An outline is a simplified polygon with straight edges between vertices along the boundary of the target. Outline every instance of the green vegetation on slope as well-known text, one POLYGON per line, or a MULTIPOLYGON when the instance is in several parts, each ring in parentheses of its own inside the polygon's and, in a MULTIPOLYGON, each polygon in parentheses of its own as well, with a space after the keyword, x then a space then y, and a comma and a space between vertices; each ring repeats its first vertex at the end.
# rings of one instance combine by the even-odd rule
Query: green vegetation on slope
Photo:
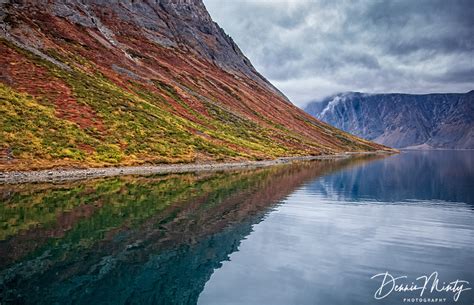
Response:
MULTIPOLYGON (((283 156, 289 153, 287 148, 281 147, 268 136, 269 131, 251 121, 235 115, 212 103, 206 103, 212 118, 195 113, 193 114, 206 124, 198 124, 173 114, 164 105, 165 101, 161 95, 148 91, 140 93, 131 82, 129 90, 118 86, 99 73, 86 73, 77 69, 66 71, 23 50, 15 49, 35 64, 47 69, 52 77, 65 83, 71 88, 72 96, 80 105, 85 105, 93 110, 95 117, 105 126, 103 131, 93 127, 83 129, 77 124, 58 116, 54 103, 47 95, 36 97, 18 92, 8 85, 0 83, 0 150, 10 149, 13 156, 18 161, 14 164, 15 168, 47 167, 66 164, 97 166, 120 164, 187 162, 197 161, 200 154, 218 160, 228 158, 255 158, 283 156), (30 160, 22 165, 21 160, 30 160)), ((177 102, 186 105, 171 87, 157 81, 157 88, 177 102)))
MULTIPOLYGON (((179 78, 167 82, 157 79, 135 81, 127 78, 114 79, 85 58, 70 52, 59 53, 53 49, 47 50, 47 54, 71 68, 64 69, 0 38, 0 46, 9 59, 10 70, 19 69, 13 74, 14 82, 0 82, 0 170, 48 168, 62 166, 98 166, 194 162, 213 160, 269 159, 282 156, 315 154, 334 151, 336 144, 309 139, 266 117, 260 116, 261 123, 235 112, 215 98, 211 92, 205 97, 200 95, 202 89, 193 88, 189 83, 175 83, 179 78), (194 101, 189 100, 176 89, 188 92, 194 101)), ((322 128, 308 121, 308 130, 319 130, 327 138, 337 140, 351 150, 372 150, 371 145, 345 134, 335 138, 341 131, 328 127, 322 128)), ((224 91, 241 104, 241 98, 231 88, 224 87, 224 91)))

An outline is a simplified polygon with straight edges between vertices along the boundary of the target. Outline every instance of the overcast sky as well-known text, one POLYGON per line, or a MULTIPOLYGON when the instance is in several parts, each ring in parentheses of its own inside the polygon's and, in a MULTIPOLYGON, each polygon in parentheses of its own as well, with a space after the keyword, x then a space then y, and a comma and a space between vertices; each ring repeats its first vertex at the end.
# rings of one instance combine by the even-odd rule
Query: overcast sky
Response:
POLYGON ((448 92, 466 92, 474 89, 474 1, 420 0, 388 1, 365 0, 359 1, 311 0, 203 0, 213 18, 235 41, 257 69, 261 73, 288 96, 297 106, 304 106, 308 101, 317 100, 335 93, 347 91, 358 91, 371 93, 390 92, 415 93, 448 92))

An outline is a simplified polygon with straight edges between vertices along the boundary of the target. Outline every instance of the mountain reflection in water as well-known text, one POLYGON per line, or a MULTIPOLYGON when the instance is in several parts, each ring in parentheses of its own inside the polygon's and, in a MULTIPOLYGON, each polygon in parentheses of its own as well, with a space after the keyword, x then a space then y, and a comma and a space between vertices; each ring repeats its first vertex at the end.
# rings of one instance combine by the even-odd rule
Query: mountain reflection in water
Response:
POLYGON ((252 232, 252 226, 262 220, 272 207, 300 186, 321 176, 349 166, 360 164, 377 157, 361 157, 348 159, 310 162, 253 170, 140 177, 125 177, 64 184, 43 184, 8 186, 0 186, 1 205, 0 256, 0 300, 6 304, 194 304, 211 275, 232 252, 237 251, 241 241, 252 232))

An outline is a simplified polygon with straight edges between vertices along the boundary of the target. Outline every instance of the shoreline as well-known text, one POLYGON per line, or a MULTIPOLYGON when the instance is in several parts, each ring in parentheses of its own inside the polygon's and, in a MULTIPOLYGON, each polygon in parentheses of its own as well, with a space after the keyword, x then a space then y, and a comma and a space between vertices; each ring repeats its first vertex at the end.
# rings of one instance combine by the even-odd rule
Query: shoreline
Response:
POLYGON ((390 155, 395 153, 388 151, 376 151, 372 152, 347 152, 330 155, 306 156, 283 157, 272 160, 254 161, 250 161, 203 163, 193 163, 157 165, 124 166, 78 169, 71 168, 65 169, 56 169, 24 171, 0 171, 0 185, 5 184, 38 183, 43 182, 60 182, 81 180, 105 177, 110 177, 130 175, 170 174, 192 172, 222 171, 222 170, 262 168, 280 164, 287 164, 300 161, 342 159, 362 155, 390 155))

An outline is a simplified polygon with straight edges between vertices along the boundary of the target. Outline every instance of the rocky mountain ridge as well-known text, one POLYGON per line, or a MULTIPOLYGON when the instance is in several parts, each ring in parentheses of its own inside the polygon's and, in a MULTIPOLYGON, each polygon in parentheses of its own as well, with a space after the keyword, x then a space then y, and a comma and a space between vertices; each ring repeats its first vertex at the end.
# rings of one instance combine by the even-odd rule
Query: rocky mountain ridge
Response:
POLYGON ((427 94, 423 95, 403 94, 367 94, 356 92, 342 93, 327 98, 320 102, 315 102, 308 104, 305 110, 315 117, 336 127, 366 139, 382 144, 398 148, 427 149, 474 149, 474 90, 464 94, 427 94))

